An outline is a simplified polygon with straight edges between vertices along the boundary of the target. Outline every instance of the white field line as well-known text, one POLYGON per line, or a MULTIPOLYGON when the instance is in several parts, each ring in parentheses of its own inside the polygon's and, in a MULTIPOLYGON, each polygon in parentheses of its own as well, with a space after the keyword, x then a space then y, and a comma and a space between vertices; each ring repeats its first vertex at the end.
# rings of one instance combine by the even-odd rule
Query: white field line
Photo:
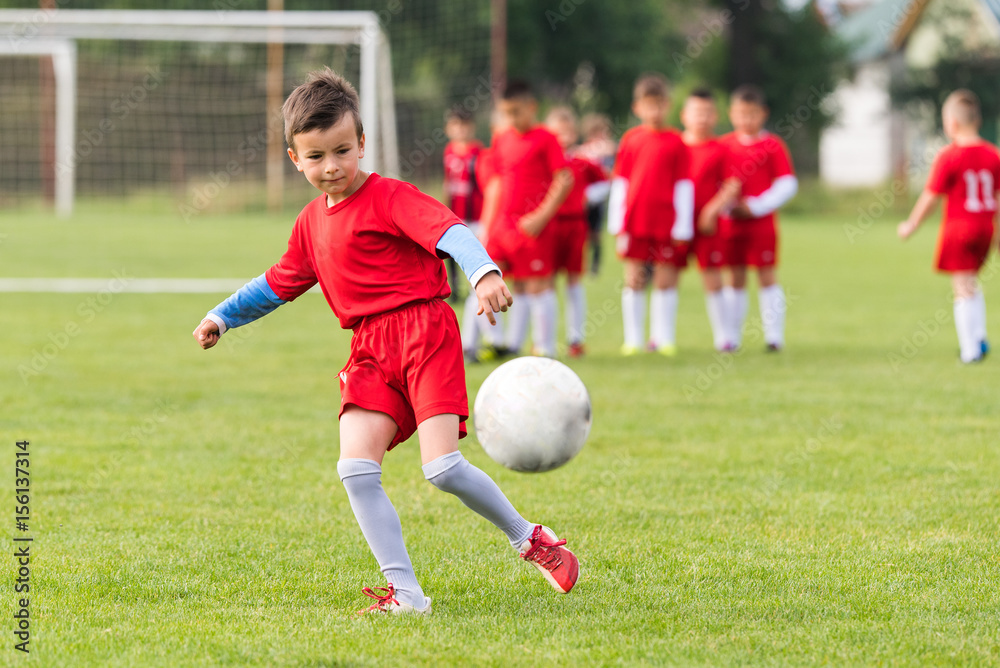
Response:
MULTIPOLYGON (((165 278, 148 278, 119 281, 115 288, 115 293, 155 293, 178 294, 203 293, 232 293, 244 285, 250 279, 225 278, 217 279, 165 278)), ((105 278, 0 278, 0 292, 13 293, 17 292, 46 293, 93 293, 108 289, 109 279, 105 278)), ((317 285, 310 291, 318 291, 317 285)))

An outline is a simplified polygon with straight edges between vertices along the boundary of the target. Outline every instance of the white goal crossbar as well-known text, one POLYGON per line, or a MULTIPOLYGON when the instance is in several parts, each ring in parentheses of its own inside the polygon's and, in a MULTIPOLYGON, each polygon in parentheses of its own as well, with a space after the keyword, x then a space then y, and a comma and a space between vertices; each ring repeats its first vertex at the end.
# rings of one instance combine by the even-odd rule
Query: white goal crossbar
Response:
POLYGON ((55 175, 57 211, 64 216, 72 211, 75 181, 75 167, 72 155, 75 142, 76 85, 76 40, 89 39, 154 40, 158 41, 311 44, 357 44, 360 48, 360 80, 358 84, 362 118, 366 131, 366 155, 363 168, 395 176, 399 174, 398 151, 389 44, 376 13, 371 11, 281 12, 228 10, 208 11, 168 10, 8 10, 0 10, 0 56, 27 56, 48 55, 53 58, 56 90, 56 155, 58 168, 55 175))

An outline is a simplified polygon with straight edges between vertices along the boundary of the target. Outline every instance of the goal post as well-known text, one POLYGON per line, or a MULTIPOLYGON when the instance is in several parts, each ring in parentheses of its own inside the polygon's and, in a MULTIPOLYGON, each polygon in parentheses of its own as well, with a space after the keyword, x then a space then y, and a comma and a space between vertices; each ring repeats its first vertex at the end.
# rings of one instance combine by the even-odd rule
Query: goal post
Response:
MULTIPOLYGON (((229 10, 57 10, 0 10, 0 58, 51 56, 55 73, 56 101, 56 174, 57 209, 62 216, 71 213, 77 181, 80 141, 76 134, 80 110, 78 80, 78 44, 117 41, 130 43, 161 42, 200 44, 207 50, 222 45, 266 45, 280 42, 285 49, 293 45, 315 50, 304 53, 299 60, 313 69, 329 64, 322 60, 321 50, 336 44, 358 49, 355 80, 361 102, 361 111, 366 133, 366 152, 362 167, 395 177, 399 171, 390 46, 375 11, 286 11, 282 12, 229 10)), ((262 96, 259 114, 265 125, 274 122, 267 117, 267 104, 262 96)), ((284 175, 281 170, 267 169, 265 178, 271 181, 284 175)), ((264 69, 265 65, 253 63, 244 67, 264 69)), ((244 78, 251 79, 256 72, 244 73, 244 78)))

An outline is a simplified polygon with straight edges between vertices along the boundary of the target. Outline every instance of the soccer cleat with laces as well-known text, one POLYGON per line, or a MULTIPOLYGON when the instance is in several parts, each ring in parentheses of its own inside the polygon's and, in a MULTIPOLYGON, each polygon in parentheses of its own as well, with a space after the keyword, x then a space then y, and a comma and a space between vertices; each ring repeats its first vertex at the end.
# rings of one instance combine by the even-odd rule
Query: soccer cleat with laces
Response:
POLYGON ((425 597, 426 603, 425 608, 417 608, 409 604, 401 602, 396 599, 394 586, 390 582, 387 587, 380 587, 372 588, 366 587, 362 590, 365 595, 376 601, 367 608, 358 611, 359 615, 371 613, 408 614, 431 614, 431 600, 425 597))
POLYGON ((556 590, 562 593, 568 593, 576 583, 579 572, 578 560, 572 552, 564 547, 566 540, 559 540, 552 530, 541 525, 536 525, 530 539, 522 543, 520 553, 521 558, 533 564, 556 590))

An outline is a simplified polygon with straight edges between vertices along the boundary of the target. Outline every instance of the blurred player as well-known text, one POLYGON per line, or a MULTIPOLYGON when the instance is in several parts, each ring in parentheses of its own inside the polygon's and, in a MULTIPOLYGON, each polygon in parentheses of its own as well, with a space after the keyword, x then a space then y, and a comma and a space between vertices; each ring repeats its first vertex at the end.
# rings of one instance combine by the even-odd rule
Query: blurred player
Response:
POLYGON ((723 208, 732 205, 739 191, 739 182, 735 179, 726 180, 728 150, 713 134, 718 119, 716 104, 711 91, 704 88, 697 88, 690 93, 681 111, 681 121, 684 128, 683 138, 690 151, 691 161, 691 176, 694 186, 694 216, 696 227, 692 248, 701 270, 706 297, 706 305, 716 350, 729 351, 733 346, 728 337, 721 270, 724 265, 724 247, 717 229, 718 215, 723 208))
MULTIPOLYGON (((449 141, 443 151, 444 175, 443 189, 449 209, 467 225, 474 235, 481 238, 480 221, 483 199, 476 177, 477 164, 481 157, 484 146, 475 138, 475 120, 467 109, 455 106, 446 114, 445 133, 449 141)), ((477 315, 479 309, 478 300, 474 292, 470 292, 465 300, 462 322, 462 346, 467 361, 479 361, 478 352, 480 333, 499 334, 502 330, 490 326, 485 313, 477 315)), ((454 290, 457 283, 451 269, 455 263, 449 257, 449 278, 454 290)))
POLYGON ((587 190, 590 185, 607 181, 607 177, 603 169, 596 163, 577 156, 571 151, 578 139, 577 120, 573 111, 567 107, 554 107, 547 115, 545 125, 555 135, 566 154, 573 179, 573 187, 551 223, 556 231, 556 257, 554 267, 556 272, 565 271, 567 276, 566 297, 566 324, 567 352, 570 357, 581 357, 584 353, 584 320, 586 316, 586 301, 585 290, 581 278, 584 268, 586 246, 590 231, 586 216, 587 190))
POLYGON ((286 252, 274 266, 212 310, 192 333, 203 349, 211 348, 228 329, 247 324, 306 292, 318 283, 344 328, 353 329, 350 358, 339 375, 341 392, 339 474, 363 534, 387 581, 387 586, 362 590, 375 601, 364 613, 430 613, 431 602, 422 591, 405 547, 399 517, 382 486, 382 461, 388 451, 418 432, 423 474, 435 487, 450 493, 501 530, 525 560, 530 561, 558 591, 568 592, 577 578, 577 560, 547 528, 529 523, 517 512, 491 478, 467 461, 457 448, 464 435, 468 404, 457 322, 453 311, 443 300, 449 293, 441 254, 453 255, 471 280, 482 310, 492 313, 507 308, 511 297, 497 268, 473 235, 446 207, 406 183, 360 170, 365 144, 357 93, 347 80, 329 70, 313 73, 308 82, 296 88, 282 106, 290 160, 321 194, 304 208, 296 220, 286 252))
POLYGON ((943 130, 951 143, 941 151, 935 160, 926 187, 907 219, 898 225, 898 234, 903 240, 913 234, 943 196, 947 200, 939 234, 935 265, 937 270, 951 274, 954 297, 954 319, 960 346, 960 357, 963 363, 980 362, 989 350, 986 333, 986 310, 984 296, 977 282, 977 276, 987 257, 996 233, 997 198, 1000 187, 1000 157, 997 147, 979 137, 981 114, 978 97, 972 91, 961 89, 950 94, 942 109, 943 130))
POLYGON ((505 88, 497 106, 510 127, 497 135, 492 146, 495 165, 500 181, 500 191, 495 220, 491 222, 488 241, 491 255, 505 265, 514 282, 515 306, 508 316, 507 347, 513 351, 519 350, 526 334, 529 313, 533 331, 533 353, 550 357, 556 354, 557 299, 554 289, 555 229, 549 224, 572 187, 572 177, 562 150, 553 134, 536 122, 538 103, 527 83, 512 79, 505 88))
POLYGON ((642 349, 645 326, 645 289, 648 279, 646 266, 651 263, 653 288, 650 300, 651 347, 665 356, 676 355, 676 320, 678 301, 677 287, 680 270, 686 265, 687 245, 693 235, 693 187, 690 178, 689 151, 678 132, 665 126, 665 120, 670 104, 668 82, 661 74, 646 74, 635 83, 632 110, 642 123, 622 136, 615 166, 609 215, 609 228, 617 234, 617 249, 625 264, 625 286, 622 293, 624 332, 623 355, 634 355, 642 349))
POLYGON ((776 211, 796 194, 798 186, 787 147, 780 138, 764 130, 769 113, 763 93, 757 86, 743 85, 732 92, 729 114, 734 131, 720 139, 730 152, 730 174, 741 182, 740 199, 730 212, 720 217, 719 226, 726 252, 725 263, 730 269, 729 284, 725 287, 727 315, 730 319, 728 341, 735 348, 740 347, 748 306, 746 287, 747 267, 756 267, 759 281, 758 299, 767 351, 778 352, 784 347, 786 300, 776 274, 778 244, 776 211))
MULTIPOLYGON (((574 154, 578 157, 596 163, 609 173, 613 169, 617 148, 612 131, 612 124, 610 118, 604 114, 588 113, 581 120, 581 130, 583 137, 583 142, 574 154)), ((607 189, 590 188, 588 192, 587 216, 590 229, 589 241, 591 250, 591 274, 598 275, 601 257, 603 225, 607 215, 607 189)))

